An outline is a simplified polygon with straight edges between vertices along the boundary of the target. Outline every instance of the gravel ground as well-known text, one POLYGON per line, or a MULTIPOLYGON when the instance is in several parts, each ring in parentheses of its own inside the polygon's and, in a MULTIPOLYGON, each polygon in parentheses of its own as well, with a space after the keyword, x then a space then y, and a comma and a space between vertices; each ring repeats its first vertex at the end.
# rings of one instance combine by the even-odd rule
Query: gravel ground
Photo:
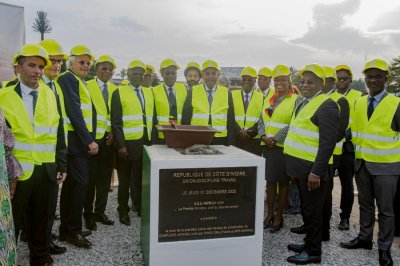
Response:
MULTIPOLYGON (((95 245, 89 250, 76 248, 64 242, 58 243, 67 247, 67 251, 64 255, 53 256, 54 261, 54 265, 83 265, 87 266, 94 265, 98 266, 103 265, 142 265, 142 256, 139 243, 140 219, 135 213, 131 212, 130 214, 132 225, 128 227, 119 223, 116 209, 117 207, 117 188, 113 188, 113 192, 109 193, 109 200, 107 208, 107 214, 110 218, 115 220, 115 225, 111 226, 106 226, 98 223, 97 231, 87 238, 95 245)), ((358 229, 357 225, 352 224, 349 231, 340 231, 335 227, 339 222, 339 215, 337 206, 338 200, 334 198, 333 216, 331 222, 331 240, 323 244, 323 248, 322 265, 378 265, 378 253, 376 241, 374 241, 373 250, 347 250, 339 247, 339 242, 349 240, 353 238, 357 235, 358 229)), ((263 265, 287 265, 286 258, 294 253, 287 250, 287 244, 292 243, 301 243, 303 236, 290 233, 289 228, 300 225, 301 221, 301 215, 285 215, 284 226, 280 232, 271 235, 267 229, 264 232, 263 265)), ((29 265, 27 244, 19 241, 18 250, 19 265, 29 265)), ((392 256, 394 261, 394 265, 400 265, 400 250, 398 244, 394 244, 392 248, 392 256)), ((54 233, 58 234, 59 221, 57 220, 53 229, 54 233)))

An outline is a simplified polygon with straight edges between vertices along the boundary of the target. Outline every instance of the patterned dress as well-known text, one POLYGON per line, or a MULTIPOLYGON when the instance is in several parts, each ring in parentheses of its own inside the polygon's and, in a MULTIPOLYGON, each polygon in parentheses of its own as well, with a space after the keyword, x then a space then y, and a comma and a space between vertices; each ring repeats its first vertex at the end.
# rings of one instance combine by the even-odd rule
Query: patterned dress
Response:
POLYGON ((6 265, 9 266, 16 265, 16 242, 15 238, 11 202, 9 188, 9 182, 22 174, 22 168, 11 153, 11 150, 14 145, 14 138, 11 132, 6 125, 3 114, 0 109, 0 266, 6 265))

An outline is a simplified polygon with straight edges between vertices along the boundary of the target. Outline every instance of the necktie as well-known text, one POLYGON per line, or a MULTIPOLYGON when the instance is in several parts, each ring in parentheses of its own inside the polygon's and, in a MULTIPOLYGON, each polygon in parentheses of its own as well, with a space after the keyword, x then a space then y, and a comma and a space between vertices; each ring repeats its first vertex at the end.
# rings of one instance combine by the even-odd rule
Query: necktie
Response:
POLYGON ((109 99, 108 86, 106 82, 103 87, 102 93, 105 104, 107 108, 107 111, 109 111, 108 101, 109 99))
POLYGON ((33 99, 33 113, 35 113, 36 104, 37 104, 38 95, 38 91, 37 90, 33 90, 28 94, 32 95, 33 99))
POLYGON ((136 88, 135 90, 138 98, 140 102, 142 109, 143 111, 144 107, 143 100, 141 96, 141 94, 139 90, 139 89, 136 88))
POLYGON ((50 89, 55 93, 54 84, 54 82, 53 81, 49 81, 47 84, 50 89))
POLYGON ((369 99, 369 102, 367 111, 368 121, 372 115, 374 111, 374 104, 375 98, 373 97, 369 99))
POLYGON ((298 107, 295 112, 296 117, 297 115, 300 111, 309 101, 309 100, 305 98, 298 107))
POLYGON ((208 98, 208 99, 210 107, 211 108, 212 103, 213 99, 213 95, 212 92, 213 92, 211 89, 207 90, 208 98))
POLYGON ((249 103, 249 95, 247 94, 245 94, 244 107, 246 113, 249 103))
POLYGON ((169 115, 171 120, 177 120, 177 107, 176 98, 173 92, 173 88, 168 88, 168 99, 170 108, 170 112, 169 115))

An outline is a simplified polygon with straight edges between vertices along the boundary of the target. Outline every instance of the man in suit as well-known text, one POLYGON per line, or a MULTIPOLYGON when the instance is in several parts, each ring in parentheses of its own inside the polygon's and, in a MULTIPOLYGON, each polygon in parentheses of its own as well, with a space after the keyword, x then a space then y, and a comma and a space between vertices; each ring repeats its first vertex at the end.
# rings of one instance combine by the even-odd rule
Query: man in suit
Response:
POLYGON ((291 119, 289 131, 284 143, 284 152, 286 155, 286 170, 288 175, 298 180, 299 189, 302 197, 303 213, 303 217, 306 235, 304 239, 305 244, 289 244, 288 249, 298 254, 286 258, 288 262, 298 264, 318 263, 321 261, 322 219, 322 212, 327 193, 330 175, 329 166, 334 148, 336 144, 339 120, 339 112, 337 104, 322 93, 325 76, 324 70, 321 66, 314 64, 310 64, 300 71, 301 79, 301 90, 304 100, 297 106, 291 119))
MULTIPOLYGON (((187 94, 187 89, 183 83, 177 83, 177 71, 179 67, 174 59, 167 58, 160 63, 160 72, 163 79, 163 83, 152 88, 155 104, 155 114, 154 125, 169 125, 170 123, 181 124, 182 112, 183 107, 187 94)), ((164 144, 164 134, 155 129, 153 133, 154 137, 153 142, 157 144, 164 144)))
POLYGON ((68 242, 78 247, 85 248, 90 248, 93 244, 86 238, 91 232, 82 232, 82 219, 83 207, 89 181, 89 157, 98 154, 98 145, 95 141, 95 137, 93 132, 96 122, 96 111, 93 106, 91 97, 86 85, 84 78, 88 75, 90 66, 94 58, 87 46, 77 45, 71 49, 68 65, 69 69, 63 73, 58 78, 58 82, 62 90, 64 96, 65 108, 68 119, 66 125, 68 132, 68 171, 69 177, 63 185, 61 193, 60 208, 61 223, 59 228, 60 240, 68 242))
POLYGON ((257 78, 258 86, 259 90, 261 91, 266 99, 269 100, 275 92, 273 88, 270 88, 270 86, 272 78, 272 70, 267 67, 262 67, 258 72, 258 80, 257 78))
POLYGON ((187 63, 184 73, 186 80, 187 84, 187 88, 190 89, 194 86, 199 84, 201 76, 201 74, 200 65, 196 62, 190 62, 188 63, 187 63))
POLYGON ((146 87, 151 88, 152 86, 155 72, 155 68, 153 66, 146 64, 146 74, 144 75, 144 79, 142 85, 144 87, 146 87))
POLYGON ((366 84, 369 90, 369 94, 358 99, 354 108, 354 121, 352 127, 353 141, 356 147, 355 177, 358 190, 358 197, 360 209, 360 231, 357 237, 349 242, 339 243, 343 248, 352 249, 372 249, 373 232, 375 221, 375 200, 378 209, 379 227, 378 237, 379 265, 393 265, 390 251, 394 234, 394 219, 393 204, 400 172, 400 143, 399 139, 400 127, 400 99, 386 92, 385 85, 390 74, 388 63, 380 59, 374 59, 366 63, 363 72, 366 84))
POLYGON ((236 132, 237 132, 234 145, 239 148, 260 156, 262 152, 260 142, 258 135, 258 120, 262 111, 264 98, 263 94, 254 88, 257 78, 257 71, 251 67, 246 67, 241 71, 242 85, 242 89, 233 91, 232 94, 234 106, 236 132))
POLYGON ((341 190, 341 194, 340 207, 341 211, 340 216, 340 222, 338 226, 339 230, 349 230, 349 221, 354 201, 354 187, 353 183, 354 171, 354 147, 352 141, 351 125, 355 102, 361 96, 361 92, 350 88, 349 87, 352 81, 352 70, 346 65, 340 65, 335 68, 336 72, 337 80, 336 84, 337 92, 343 95, 347 100, 349 104, 350 110, 349 125, 346 133, 338 168, 338 172, 342 189, 341 190))
MULTIPOLYGON (((39 44, 48 52, 50 61, 52 62, 51 66, 44 68, 44 74, 42 77, 42 81, 52 90, 55 95, 57 100, 57 104, 58 108, 63 120, 63 125, 66 117, 64 105, 64 98, 61 89, 58 84, 55 80, 60 73, 61 67, 65 60, 68 58, 65 54, 63 49, 60 44, 56 41, 51 39, 46 39, 39 44)), ((52 233, 52 229, 54 222, 58 198, 58 194, 59 188, 60 183, 59 176, 56 177, 57 182, 51 182, 50 195, 50 210, 49 223, 48 227, 50 240, 50 254, 56 255, 57 254, 61 254, 66 251, 66 247, 61 246, 57 245, 54 241, 55 237, 52 233)))
POLYGON ((15 230, 17 236, 25 219, 31 265, 52 265, 52 259, 49 254, 50 239, 48 227, 49 221, 50 191, 54 183, 63 182, 66 177, 66 161, 64 131, 62 120, 55 95, 47 86, 40 82, 45 67, 51 65, 47 51, 39 45, 24 45, 13 59, 17 70, 20 75, 20 81, 15 85, 2 89, 0 93, 0 103, 7 123, 15 137, 15 144, 13 152, 23 168, 23 175, 18 178, 17 186, 12 202, 15 230))
POLYGON ((133 191, 130 191, 133 207, 141 217, 141 198, 142 176, 143 145, 150 145, 152 127, 152 123, 154 111, 154 101, 153 94, 150 88, 146 88, 141 86, 146 69, 145 64, 139 60, 133 60, 127 68, 128 74, 129 84, 120 87, 113 93, 111 107, 111 123, 113 132, 115 136, 115 146, 117 150, 117 159, 116 164, 118 175, 119 184, 118 191, 118 209, 120 223, 130 226, 129 207, 128 203, 131 179, 133 179, 133 191))
POLYGON ((202 76, 204 83, 195 86, 189 91, 183 108, 182 119, 182 124, 189 125, 210 126, 220 131, 216 133, 211 143, 213 145, 231 145, 234 143, 235 133, 235 121, 232 95, 229 89, 225 87, 217 85, 218 78, 220 74, 220 69, 217 63, 212 60, 206 60, 202 66, 202 76))
POLYGON ((113 225, 114 221, 110 220, 105 213, 108 197, 108 193, 110 189, 113 166, 113 135, 111 131, 110 110, 112 93, 117 89, 117 86, 111 83, 110 80, 116 67, 114 59, 107 55, 102 55, 96 60, 95 67, 96 77, 86 83, 97 115, 95 133, 95 140, 99 147, 99 153, 89 158, 89 182, 88 189, 84 205, 84 215, 86 229, 95 230, 97 229, 96 221, 106 225, 113 225))

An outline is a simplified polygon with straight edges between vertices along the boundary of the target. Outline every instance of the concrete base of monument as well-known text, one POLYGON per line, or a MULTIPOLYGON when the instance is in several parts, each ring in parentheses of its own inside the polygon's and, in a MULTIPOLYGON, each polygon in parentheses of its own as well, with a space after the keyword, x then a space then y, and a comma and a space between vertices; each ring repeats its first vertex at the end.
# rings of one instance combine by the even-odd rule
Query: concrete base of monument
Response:
POLYGON ((183 155, 177 150, 168 148, 163 145, 146 146, 144 154, 142 204, 141 243, 145 265, 189 265, 193 266, 198 265, 262 265, 264 194, 264 176, 265 164, 264 159, 231 146, 213 146, 223 154, 211 155, 183 155))

